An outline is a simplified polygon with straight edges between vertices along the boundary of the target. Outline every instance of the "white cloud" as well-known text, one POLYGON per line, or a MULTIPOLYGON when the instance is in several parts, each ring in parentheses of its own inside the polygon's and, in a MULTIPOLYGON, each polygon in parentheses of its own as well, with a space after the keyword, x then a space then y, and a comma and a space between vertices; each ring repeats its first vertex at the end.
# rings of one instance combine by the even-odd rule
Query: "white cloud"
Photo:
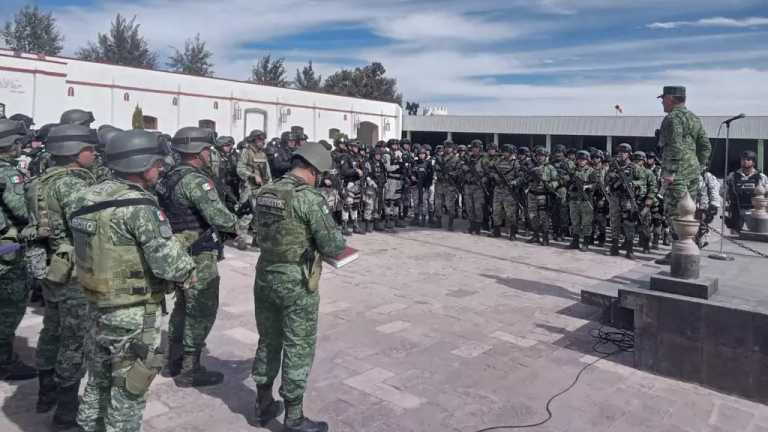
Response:
POLYGON ((651 29, 673 29, 683 27, 713 27, 736 28, 744 28, 764 26, 768 26, 768 17, 751 17, 739 19, 722 17, 714 17, 691 21, 682 21, 656 22, 646 25, 651 29))
POLYGON ((448 13, 440 11, 432 12, 417 12, 393 19, 386 17, 375 20, 373 27, 375 32, 383 36, 397 40, 422 43, 449 42, 459 41, 479 43, 493 42, 512 38, 524 33, 524 26, 507 23, 489 21, 475 17, 470 17, 456 13, 448 13))

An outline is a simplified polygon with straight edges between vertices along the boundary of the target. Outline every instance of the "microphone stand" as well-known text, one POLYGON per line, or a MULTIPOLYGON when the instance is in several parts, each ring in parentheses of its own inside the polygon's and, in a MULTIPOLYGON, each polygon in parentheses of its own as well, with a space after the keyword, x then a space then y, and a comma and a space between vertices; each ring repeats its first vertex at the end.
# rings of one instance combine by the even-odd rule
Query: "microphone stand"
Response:
MULTIPOLYGON (((721 214, 720 246, 719 253, 710 254, 708 258, 723 261, 733 261, 736 259, 732 255, 728 255, 725 251, 725 220, 724 213, 721 214)), ((724 165, 724 183, 726 182, 728 174, 729 137, 730 133, 730 122, 742 117, 737 116, 737 117, 722 122, 726 125, 726 133, 724 165)), ((726 198, 727 196, 727 190, 726 192, 726 198)), ((724 212, 725 208, 723 208, 723 212, 724 212)))

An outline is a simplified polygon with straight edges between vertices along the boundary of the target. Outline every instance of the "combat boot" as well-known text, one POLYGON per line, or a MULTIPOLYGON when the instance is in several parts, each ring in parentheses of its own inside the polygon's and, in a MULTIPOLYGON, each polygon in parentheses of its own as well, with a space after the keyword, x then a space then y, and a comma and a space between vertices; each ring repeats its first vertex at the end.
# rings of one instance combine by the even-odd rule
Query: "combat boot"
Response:
POLYGON ((169 341, 168 348, 168 353, 166 359, 166 366, 162 369, 161 374, 164 377, 176 377, 179 373, 182 367, 183 351, 183 347, 181 342, 177 342, 169 341))
POLYGON ((343 222, 342 223, 342 235, 345 236, 349 236, 353 234, 352 230, 349 228, 348 224, 349 223, 345 221, 343 222))
POLYGON ((491 236, 492 237, 497 238, 501 237, 501 231, 500 227, 496 226, 495 225, 492 231, 491 236))
POLYGON ((361 229, 358 221, 354 221, 353 224, 353 233, 356 234, 364 234, 364 231, 362 230, 361 229))
POLYGON ((591 236, 586 236, 582 241, 580 245, 579 250, 583 252, 588 250, 588 248, 592 240, 591 241, 591 236))
POLYGON ((6 349, 6 352, 10 353, 8 358, 0 364, 0 380, 7 381, 21 381, 35 378, 37 375, 37 370, 33 367, 26 364, 19 359, 12 351, 12 341, 6 349))
POLYGON ((376 219, 373 224, 373 229, 376 231, 384 231, 385 229, 384 224, 382 224, 381 219, 376 219))
POLYGON ((534 231, 531 236, 526 242, 528 244, 533 244, 538 243, 540 242, 539 233, 535 231, 534 231))
POLYGON ((58 429, 66 429, 75 427, 77 425, 76 420, 79 402, 78 393, 80 381, 76 383, 65 387, 58 388, 57 397, 57 403, 56 410, 53 417, 53 424, 58 429))
POLYGON ((392 233, 396 232, 395 228, 395 224, 393 218, 390 216, 388 216, 386 222, 385 231, 391 233, 392 233))
POLYGON ((631 260, 635 260, 634 249, 634 242, 630 241, 627 246, 625 256, 626 258, 631 260))
POLYGON ((575 235, 574 235, 571 242, 570 243, 567 248, 573 250, 578 249, 580 248, 579 243, 579 236, 575 235))
POLYGON ((544 245, 545 246, 549 246, 550 244, 549 232, 544 232, 542 235, 542 240, 540 244, 544 245))
POLYGON ((365 221, 365 233, 372 233, 373 231, 373 222, 369 220, 370 221, 365 221))
POLYGON ((434 228, 438 229, 442 229, 443 225, 442 224, 442 217, 435 217, 437 218, 433 218, 432 221, 431 226, 434 228))
POLYGON ((216 371, 208 370, 200 364, 201 351, 192 353, 184 353, 182 363, 182 367, 180 373, 175 379, 176 384, 180 387, 205 387, 220 384, 223 380, 223 373, 216 371))
POLYGON ((454 222, 455 218, 453 216, 449 216, 448 220, 447 229, 452 232, 454 231, 454 222))
POLYGON ((54 379, 54 369, 46 369, 44 370, 39 370, 38 375, 39 384, 38 395, 36 406, 36 413, 45 413, 50 411, 56 405, 57 397, 57 385, 54 379))
POLYGON ((651 249, 655 250, 659 250, 659 241, 660 243, 659 234, 657 233, 653 233, 653 235, 651 249))
POLYGON ((650 251, 650 240, 647 236, 643 235, 641 235, 641 239, 640 244, 642 248, 642 253, 646 254, 651 252, 650 251))
POLYGON ((605 232, 601 232, 598 236, 598 242, 597 246, 602 248, 603 247, 605 246, 606 236, 605 232))
POLYGON ((302 405, 302 401, 294 402, 286 401, 286 412, 284 420, 284 430, 287 432, 327 432, 329 428, 327 423, 322 421, 315 421, 308 418, 303 415, 302 405))
POLYGON ((514 241, 516 240, 517 228, 515 225, 511 225, 510 228, 509 235, 509 239, 510 241, 514 241))
POLYGON ((670 237, 668 229, 667 231, 664 231, 663 235, 662 244, 665 246, 669 246, 670 244, 670 237))
POLYGON ((261 385, 257 385, 257 398, 255 408, 255 418, 259 426, 264 427, 271 421, 281 415, 284 411, 284 405, 282 401, 274 400, 272 392, 272 384, 263 384, 261 385))
POLYGON ((613 256, 618 256, 620 253, 619 245, 619 241, 617 237, 612 238, 612 244, 610 250, 610 255, 613 256))
POLYGON ((395 220, 395 227, 398 228, 406 228, 407 226, 403 218, 400 217, 395 220))

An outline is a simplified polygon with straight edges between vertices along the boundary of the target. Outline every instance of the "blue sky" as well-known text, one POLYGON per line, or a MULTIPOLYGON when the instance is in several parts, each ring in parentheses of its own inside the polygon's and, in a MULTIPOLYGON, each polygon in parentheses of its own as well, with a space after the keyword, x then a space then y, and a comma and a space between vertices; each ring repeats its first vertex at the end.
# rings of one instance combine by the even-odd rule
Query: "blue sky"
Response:
MULTIPOLYGON (((768 6, 765 0, 676 0, 523 0, 425 1, 313 0, 262 1, 136 0, 129 3, 80 0, 45 0, 37 3, 55 14, 66 38, 65 51, 68 55, 106 29, 117 11, 129 16, 136 15, 144 33, 162 57, 198 31, 214 50, 217 76, 244 80, 256 58, 268 53, 286 58, 291 74, 310 59, 325 76, 338 68, 357 66, 379 60, 398 81, 405 99, 447 107, 451 114, 613 114, 613 105, 621 104, 627 115, 661 114, 661 108, 655 98, 663 84, 682 84, 689 87, 689 107, 702 114, 768 114, 768 6)), ((23 1, 7 0, 0 5, 0 17, 7 21, 23 1)))

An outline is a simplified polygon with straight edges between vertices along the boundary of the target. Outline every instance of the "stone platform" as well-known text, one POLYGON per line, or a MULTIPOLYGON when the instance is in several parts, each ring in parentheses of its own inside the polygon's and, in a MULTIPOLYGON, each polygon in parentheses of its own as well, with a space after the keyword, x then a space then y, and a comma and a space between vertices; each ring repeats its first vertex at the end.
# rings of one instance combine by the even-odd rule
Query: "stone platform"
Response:
MULTIPOLYGON (((549 248, 443 231, 410 229, 396 235, 375 234, 351 237, 351 245, 362 250, 362 258, 339 271, 326 269, 321 282, 320 325, 317 352, 306 399, 306 414, 328 420, 333 432, 472 432, 491 425, 537 422, 545 417, 545 400, 569 385, 580 369, 596 358, 590 333, 599 327, 600 309, 579 303, 582 288, 606 282, 617 286, 631 279, 645 279, 660 268, 648 263, 656 254, 633 261, 607 256, 605 248, 584 252, 564 250, 565 244, 549 248)), ((552 403, 553 419, 546 425, 529 430, 540 432, 768 432, 768 407, 691 384, 654 375, 634 368, 632 353, 624 353, 600 362, 585 371, 576 387, 552 403)), ((203 363, 226 373, 225 384, 205 389, 180 389, 169 379, 159 378, 152 385, 144 421, 144 432, 225 432, 281 431, 277 422, 264 429, 250 425, 256 388, 249 376, 252 358, 259 337, 254 320, 252 286, 257 254, 226 249, 227 259, 221 263, 221 306, 203 363)), ((0 382, 0 432, 44 432, 49 430, 50 415, 35 415, 36 381, 11 384, 0 382)), ((42 319, 39 309, 29 309, 18 333, 17 346, 22 358, 32 362, 42 319)))

